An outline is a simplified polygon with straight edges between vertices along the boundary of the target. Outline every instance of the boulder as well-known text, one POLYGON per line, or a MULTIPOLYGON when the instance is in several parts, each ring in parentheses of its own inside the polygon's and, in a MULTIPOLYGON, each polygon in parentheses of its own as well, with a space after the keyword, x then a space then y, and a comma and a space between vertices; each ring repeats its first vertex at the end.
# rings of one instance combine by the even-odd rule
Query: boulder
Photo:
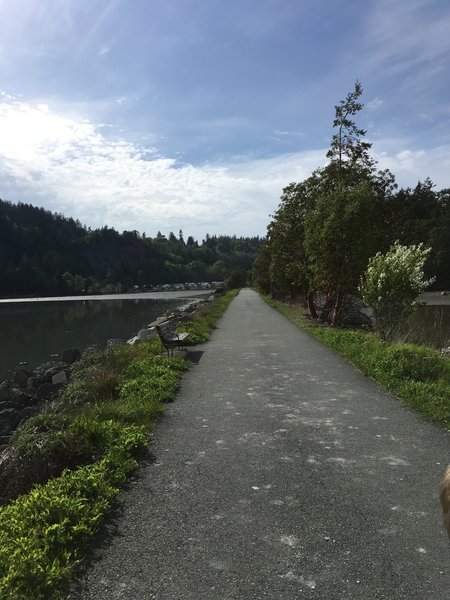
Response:
POLYGON ((338 316, 338 325, 345 327, 363 327, 372 329, 373 325, 373 312, 370 308, 366 307, 361 299, 355 296, 350 295, 345 298, 341 311, 338 316))
POLYGON ((12 408, 8 408, 0 411, 0 437, 9 436, 15 429, 21 420, 20 413, 18 410, 12 408))
POLYGON ((144 328, 146 329, 141 329, 138 333, 136 337, 141 341, 145 341, 151 339, 156 336, 155 335, 155 331, 148 328, 144 328))
POLYGON ((32 376, 32 372, 31 372, 27 370, 22 367, 18 367, 15 371, 13 379, 14 383, 18 385, 19 387, 24 388, 27 386, 27 382, 30 377, 32 376))
POLYGON ((67 349, 62 352, 61 357, 61 361, 68 364, 72 364, 77 361, 81 359, 81 353, 79 349, 67 349))
POLYGON ((19 411, 20 411, 24 408, 25 404, 20 403, 13 400, 5 400, 7 401, 2 401, 0 404, 0 411, 2 410, 9 409, 13 409, 19 411))
POLYGON ((54 395, 58 390, 60 386, 53 385, 53 384, 49 382, 46 382, 37 388, 36 393, 39 399, 45 399, 50 397, 54 395))
POLYGON ((67 367, 67 363, 59 362, 57 363, 51 363, 46 365, 47 368, 46 368, 44 372, 45 382, 49 383, 53 382, 52 381, 53 376, 57 374, 61 371, 66 369, 67 367))
POLYGON ((41 375, 32 375, 27 381, 27 389, 28 391, 32 391, 34 390, 44 383, 45 383, 45 376, 41 375))
POLYGON ((11 388, 8 382, 4 381, 5 382, 0 383, 0 402, 6 400, 10 399, 10 392, 11 388))
POLYGON ((9 382, 4 382, 0 384, 0 403, 7 402, 14 402, 19 404, 24 405, 28 403, 28 396, 21 390, 11 386, 9 382))
POLYGON ((65 371, 60 371, 60 372, 52 376, 52 384, 55 385, 67 385, 68 381, 69 381, 67 375, 65 371))

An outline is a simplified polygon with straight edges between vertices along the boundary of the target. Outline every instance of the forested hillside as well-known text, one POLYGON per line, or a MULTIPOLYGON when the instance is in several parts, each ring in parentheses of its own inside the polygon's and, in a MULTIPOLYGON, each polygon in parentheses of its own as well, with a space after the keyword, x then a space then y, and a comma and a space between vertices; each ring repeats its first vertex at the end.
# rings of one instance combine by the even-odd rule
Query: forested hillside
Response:
POLYGON ((135 231, 118 232, 108 227, 93 230, 82 225, 79 221, 26 204, 14 204, 0 199, 0 297, 38 296, 80 293, 84 291, 97 292, 105 288, 118 291, 127 291, 136 286, 151 286, 168 283, 208 281, 223 281, 235 268, 249 273, 262 239, 206 235, 206 239, 199 243, 190 236, 185 241, 181 230, 176 237, 172 232, 168 238, 158 233, 155 238, 146 237, 135 231))

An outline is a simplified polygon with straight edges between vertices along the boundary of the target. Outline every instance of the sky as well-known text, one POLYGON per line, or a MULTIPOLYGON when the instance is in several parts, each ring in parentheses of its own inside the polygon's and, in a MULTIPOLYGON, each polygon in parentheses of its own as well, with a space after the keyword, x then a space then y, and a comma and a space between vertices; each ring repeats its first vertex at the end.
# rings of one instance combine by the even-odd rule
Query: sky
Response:
POLYGON ((163 0, 0 0, 0 198, 14 202, 26 202, 80 220, 85 226, 143 231, 148 236, 180 231, 200 240, 207 235, 263 236, 285 186, 306 179, 313 170, 326 164, 326 153, 331 141, 335 105, 353 90, 356 79, 362 83, 364 108, 356 117, 357 125, 365 129, 379 168, 390 168, 401 187, 412 187, 429 176, 438 189, 450 187, 450 1, 444 0, 163 0))

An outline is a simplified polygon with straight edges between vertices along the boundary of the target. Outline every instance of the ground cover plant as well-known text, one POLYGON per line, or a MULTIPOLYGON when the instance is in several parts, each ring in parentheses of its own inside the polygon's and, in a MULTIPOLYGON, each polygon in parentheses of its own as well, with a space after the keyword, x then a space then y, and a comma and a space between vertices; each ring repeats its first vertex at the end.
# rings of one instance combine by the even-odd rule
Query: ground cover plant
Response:
MULTIPOLYGON (((187 367, 186 361, 161 355, 161 344, 157 340, 134 346, 124 345, 84 356, 78 365, 70 384, 59 401, 42 414, 29 420, 16 433, 7 448, 10 468, 14 470, 14 486, 2 493, 4 505, 0 507, 0 600, 51 600, 63 597, 63 590, 74 570, 83 559, 87 546, 99 529, 102 520, 122 487, 147 449, 149 429, 164 409, 164 403, 173 398, 183 372, 187 367)), ((198 340, 204 341, 237 292, 233 290, 205 308, 191 323, 198 340)))
POLYGON ((426 418, 450 429, 450 359, 442 356, 436 350, 422 346, 384 341, 372 333, 362 331, 325 326, 305 317, 301 309, 265 297, 266 302, 290 320, 358 367, 364 374, 372 378, 398 397, 406 404, 419 412, 426 418))

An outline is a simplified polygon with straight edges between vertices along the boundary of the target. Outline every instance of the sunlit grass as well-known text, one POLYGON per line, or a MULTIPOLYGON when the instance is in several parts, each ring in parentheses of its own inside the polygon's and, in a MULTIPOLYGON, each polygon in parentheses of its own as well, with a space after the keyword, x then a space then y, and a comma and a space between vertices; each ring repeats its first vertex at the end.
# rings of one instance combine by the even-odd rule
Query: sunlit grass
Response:
MULTIPOLYGON (((178 358, 167 358, 157 340, 134 346, 125 345, 88 355, 81 360, 61 400, 48 412, 31 419, 17 431, 7 449, 16 491, 23 495, 0 508, 0 600, 51 600, 63 597, 63 590, 123 485, 147 449, 149 429, 164 410, 165 403, 173 397, 188 363, 178 358)), ((190 325, 200 341, 205 341, 237 291, 233 291, 205 307, 190 325)))
POLYGON ((404 403, 418 411, 426 418, 450 429, 450 359, 442 356, 437 350, 412 344, 384 342, 374 334, 359 330, 341 329, 321 325, 305 317, 301 310, 280 302, 265 298, 269 304, 298 326, 354 364, 366 375, 373 378, 385 388, 401 399, 404 403))

